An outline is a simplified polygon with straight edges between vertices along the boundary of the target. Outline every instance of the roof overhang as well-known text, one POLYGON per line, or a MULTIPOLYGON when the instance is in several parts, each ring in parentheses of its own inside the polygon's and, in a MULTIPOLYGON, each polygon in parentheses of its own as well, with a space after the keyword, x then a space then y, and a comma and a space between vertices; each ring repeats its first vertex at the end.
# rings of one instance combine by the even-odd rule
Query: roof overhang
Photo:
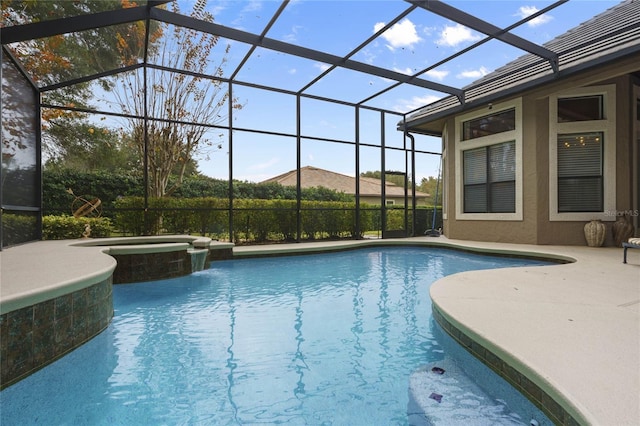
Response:
MULTIPOLYGON (((445 124, 448 118, 453 117, 465 112, 494 103, 520 96, 532 91, 562 83, 570 79, 574 80, 585 74, 594 73, 591 84, 607 79, 634 72, 640 71, 640 44, 629 47, 558 72, 522 83, 501 91, 497 91, 488 95, 426 115, 422 115, 418 112, 413 117, 409 116, 405 120, 398 123, 398 130, 413 133, 435 136, 441 136, 445 124)), ((448 97, 427 106, 435 106, 452 98, 448 97)))
POLYGON ((638 71, 640 66, 640 2, 626 0, 541 46, 535 45, 510 33, 501 30, 440 2, 432 2, 421 0, 410 0, 411 3, 457 22, 464 21, 466 25, 491 37, 515 46, 529 53, 510 62, 464 88, 464 97, 462 101, 452 96, 446 96, 437 101, 408 113, 398 125, 398 130, 436 136, 440 134, 447 119, 467 111, 516 97, 532 91, 546 90, 550 91, 557 85, 566 84, 567 80, 576 81, 575 85, 586 85, 621 75, 616 64, 627 63, 626 74, 638 71), (584 82, 583 75, 590 75, 594 78, 589 82, 584 82))

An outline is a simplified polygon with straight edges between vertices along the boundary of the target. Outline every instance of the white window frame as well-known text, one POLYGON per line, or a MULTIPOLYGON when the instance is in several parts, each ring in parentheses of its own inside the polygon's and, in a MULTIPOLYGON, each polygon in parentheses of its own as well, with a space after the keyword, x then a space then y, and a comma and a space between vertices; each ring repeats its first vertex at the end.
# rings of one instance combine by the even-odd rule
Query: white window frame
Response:
POLYGON ((615 84, 577 88, 557 93, 549 97, 549 221, 586 221, 597 219, 608 221, 615 220, 615 215, 609 214, 616 209, 616 121, 615 84), (558 174, 557 143, 559 134, 584 133, 602 132, 604 140, 603 159, 603 212, 558 212, 558 174), (603 120, 582 121, 558 123, 557 114, 558 99, 585 96, 603 96, 603 120))
POLYGON ((456 220, 470 220, 523 221, 523 211, 522 202, 523 198, 522 145, 522 130, 523 126, 522 117, 522 98, 516 99, 493 105, 483 109, 455 117, 455 184, 456 210, 455 214, 456 220), (464 207, 463 151, 498 144, 515 141, 515 168, 515 213, 464 213, 464 207), (462 128, 464 122, 500 112, 509 109, 515 109, 515 130, 508 131, 468 140, 462 140, 462 128))
POLYGON ((447 220, 448 211, 447 198, 448 194, 447 181, 448 174, 447 169, 447 144, 449 135, 446 122, 443 129, 442 138, 442 147, 440 163, 441 176, 439 176, 441 180, 441 196, 442 204, 441 202, 442 212, 442 219, 447 220))

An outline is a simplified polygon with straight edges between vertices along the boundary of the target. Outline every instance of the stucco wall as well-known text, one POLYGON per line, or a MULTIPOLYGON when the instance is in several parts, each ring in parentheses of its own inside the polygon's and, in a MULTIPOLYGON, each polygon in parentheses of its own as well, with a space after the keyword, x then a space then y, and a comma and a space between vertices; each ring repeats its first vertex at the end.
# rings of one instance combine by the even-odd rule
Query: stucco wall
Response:
MULTIPOLYGON (((632 85, 630 76, 626 75, 617 78, 603 80, 593 85, 616 84, 616 211, 620 212, 632 210, 632 161, 632 131, 630 95, 632 85)), ((586 244, 583 231, 586 221, 567 221, 559 222, 549 221, 548 214, 549 206, 548 193, 541 193, 538 202, 538 220, 541 225, 538 234, 538 244, 553 244, 582 245, 586 244)), ((539 150, 546 152, 540 158, 538 178, 542 181, 546 179, 546 186, 548 189, 548 144, 543 136, 539 141, 539 150)), ((615 212, 611 212, 610 218, 603 221, 607 228, 605 246, 614 246, 611 227, 616 218, 615 212)), ((548 98, 543 98, 538 102, 539 106, 540 117, 548 116, 548 98)), ((542 135, 548 134, 548 121, 539 120, 538 132, 542 135)))
POLYGON ((538 194, 541 189, 536 177, 538 171, 536 166, 538 157, 536 138, 536 102, 523 97, 522 109, 524 118, 523 137, 523 161, 522 165, 523 181, 522 203, 523 219, 510 221, 500 220, 456 220, 455 173, 463 173, 455 169, 455 132, 460 130, 456 128, 454 119, 448 121, 446 128, 451 130, 447 138, 447 179, 448 189, 446 193, 448 214, 445 226, 445 235, 450 238, 482 241, 503 242, 514 242, 532 244, 537 244, 537 226, 538 220, 536 210, 538 194))
MULTIPOLYGON (((605 67, 587 72, 569 81, 554 83, 522 95, 523 127, 522 163, 523 181, 522 206, 524 218, 520 221, 476 220, 456 220, 455 174, 462 172, 455 169, 455 139, 456 125, 453 117, 447 119, 444 128, 447 153, 446 170, 446 196, 447 218, 444 222, 444 234, 450 238, 485 241, 539 244, 586 245, 583 229, 587 221, 550 221, 549 213, 549 96, 560 91, 582 86, 616 84, 616 173, 616 212, 633 211, 639 208, 633 205, 633 156, 635 140, 633 133, 632 101, 633 79, 629 73, 638 70, 639 56, 635 54, 635 58, 628 58, 614 66, 605 67), (607 78, 613 74, 617 77, 607 78)), ((608 230, 605 245, 613 245, 611 226, 615 220, 615 211, 604 220, 608 230)))
MULTIPOLYGON (((379 206, 381 202, 380 197, 365 196, 361 196, 360 199, 361 203, 365 203, 379 206)), ((404 206, 404 197, 400 197, 386 196, 387 200, 394 200, 394 206, 400 207, 404 206)), ((431 200, 424 198, 417 198, 416 206, 425 206, 429 207, 431 200)), ((412 206, 411 192, 409 190, 408 206, 412 206)))

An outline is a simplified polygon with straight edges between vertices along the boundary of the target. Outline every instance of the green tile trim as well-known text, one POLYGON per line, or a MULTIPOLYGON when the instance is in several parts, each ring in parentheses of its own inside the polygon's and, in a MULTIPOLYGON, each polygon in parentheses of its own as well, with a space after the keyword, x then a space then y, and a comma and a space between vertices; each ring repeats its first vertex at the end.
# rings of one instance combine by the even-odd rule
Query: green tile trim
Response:
POLYGON ((0 315, 0 389, 3 389, 19 381, 63 356, 86 342, 107 328, 113 317, 112 277, 80 290, 0 315))
POLYGON ((580 424, 565 409, 542 389, 524 375, 508 364, 497 355, 474 340, 447 320, 438 309, 436 305, 432 305, 433 317, 441 328, 466 350, 503 378, 541 410, 551 420, 557 425, 576 426, 580 424))

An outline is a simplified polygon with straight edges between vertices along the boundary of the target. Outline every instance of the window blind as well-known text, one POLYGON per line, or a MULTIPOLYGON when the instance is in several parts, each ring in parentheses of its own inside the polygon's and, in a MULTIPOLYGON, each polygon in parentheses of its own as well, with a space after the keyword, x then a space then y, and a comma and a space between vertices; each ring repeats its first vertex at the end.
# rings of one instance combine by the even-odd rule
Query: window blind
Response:
POLYGON ((494 182, 511 181, 515 180, 515 142, 509 142, 488 147, 490 172, 489 181, 494 182))
POLYGON ((558 212, 599 212, 603 210, 603 132, 598 132, 589 133, 569 134, 558 135, 557 149, 558 169, 558 212))
POLYGON ((515 212, 515 141, 503 143, 465 151, 463 153, 464 213, 510 213, 515 212))
POLYGON ((486 183, 487 177, 486 169, 487 165, 487 158, 486 147, 464 151, 464 185, 482 184, 486 183))

